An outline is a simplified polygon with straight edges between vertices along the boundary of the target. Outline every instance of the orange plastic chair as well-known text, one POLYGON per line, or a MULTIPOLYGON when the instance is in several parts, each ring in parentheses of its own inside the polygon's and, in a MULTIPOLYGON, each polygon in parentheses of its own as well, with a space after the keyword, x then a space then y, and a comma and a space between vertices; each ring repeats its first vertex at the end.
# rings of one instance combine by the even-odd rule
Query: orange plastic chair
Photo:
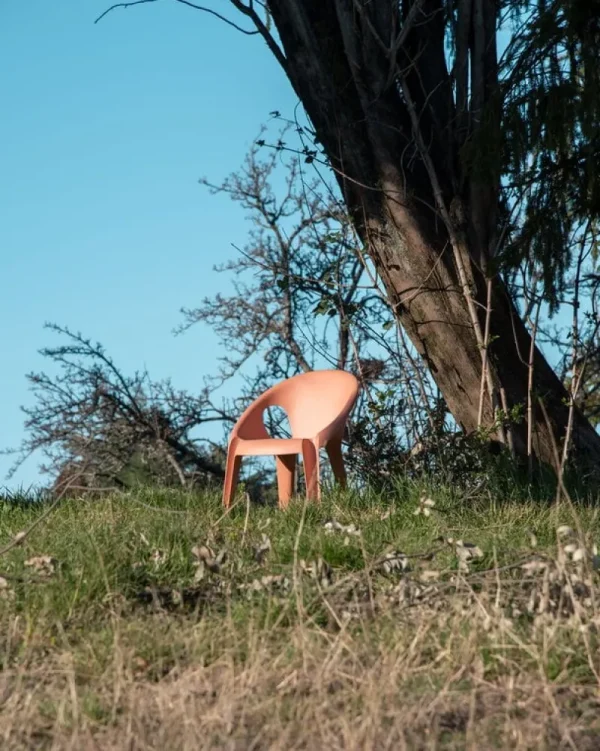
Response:
POLYGON ((353 375, 341 370, 324 370, 299 374, 268 389, 245 410, 232 430, 229 441, 223 496, 223 506, 229 507, 236 488, 243 456, 271 455, 276 457, 279 506, 284 509, 292 496, 298 455, 302 453, 306 482, 306 493, 309 500, 320 500, 319 449, 326 448, 336 480, 345 487, 346 477, 341 448, 344 428, 358 395, 359 383, 353 375), (262 415, 266 409, 275 406, 283 408, 288 416, 292 435, 291 439, 274 439, 267 433, 262 415))

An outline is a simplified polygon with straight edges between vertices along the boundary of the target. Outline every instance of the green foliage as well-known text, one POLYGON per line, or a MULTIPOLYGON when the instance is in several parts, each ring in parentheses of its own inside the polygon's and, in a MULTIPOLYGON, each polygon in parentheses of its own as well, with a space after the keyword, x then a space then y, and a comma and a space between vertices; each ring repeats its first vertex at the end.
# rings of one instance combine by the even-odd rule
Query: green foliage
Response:
POLYGON ((393 487, 400 475, 415 481, 451 486, 462 492, 482 491, 487 488, 504 488, 515 482, 519 472, 505 448, 491 438, 499 421, 506 426, 522 419, 522 408, 515 407, 508 416, 498 412, 496 424, 486 430, 467 435, 450 425, 444 402, 440 399, 428 413, 427 419, 418 429, 419 441, 407 446, 402 443, 397 426, 402 419, 405 408, 394 389, 381 389, 368 404, 367 411, 353 422, 348 453, 348 464, 356 479, 378 490, 393 487))
MULTIPOLYGON (((555 310, 572 260, 573 239, 588 222, 597 223, 600 216, 600 185, 597 166, 600 162, 600 72, 597 61, 600 54, 600 3, 596 0, 575 0, 571 2, 535 2, 510 2, 505 4, 512 10, 511 41, 505 54, 501 74, 501 86, 503 103, 502 132, 502 152, 506 210, 513 212, 511 239, 502 257, 506 268, 517 265, 524 259, 538 263, 541 269, 545 296, 555 310)), ((484 150, 490 151, 488 141, 484 150)))

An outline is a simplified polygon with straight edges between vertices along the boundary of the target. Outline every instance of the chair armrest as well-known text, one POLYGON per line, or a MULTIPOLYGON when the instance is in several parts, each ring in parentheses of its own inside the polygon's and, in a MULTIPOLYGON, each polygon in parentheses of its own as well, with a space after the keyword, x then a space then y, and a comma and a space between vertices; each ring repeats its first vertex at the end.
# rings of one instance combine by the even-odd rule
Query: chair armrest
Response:
POLYGON ((336 418, 327 426, 318 433, 314 440, 314 442, 318 448, 322 448, 331 440, 335 438, 341 438, 343 433, 344 427, 348 417, 344 415, 336 418))
POLYGON ((346 408, 328 425, 320 431, 315 438, 314 441, 318 448, 323 447, 332 439, 342 439, 344 431, 344 429, 357 397, 354 397, 346 406, 346 408))
POLYGON ((270 400, 267 392, 260 397, 249 405, 236 422, 230 434, 229 442, 231 443, 234 438, 244 440, 252 439, 271 438, 264 425, 263 416, 264 411, 270 404, 270 400))

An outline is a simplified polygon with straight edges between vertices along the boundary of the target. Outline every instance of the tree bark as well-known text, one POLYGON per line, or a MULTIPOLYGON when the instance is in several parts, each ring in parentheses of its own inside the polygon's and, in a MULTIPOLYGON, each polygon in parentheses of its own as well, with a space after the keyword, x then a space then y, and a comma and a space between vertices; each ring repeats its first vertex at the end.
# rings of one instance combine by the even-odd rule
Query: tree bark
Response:
MULTIPOLYGON (((278 57, 309 116, 333 168, 356 228, 385 284, 391 302, 404 329, 427 364, 455 419, 467 433, 477 429, 482 375, 482 340, 487 302, 486 270, 497 236, 498 174, 481 178, 464 168, 461 150, 467 139, 472 139, 495 104, 497 77, 494 0, 464 0, 458 5, 467 16, 459 17, 458 104, 454 102, 452 81, 444 51, 445 10, 443 0, 407 0, 397 4, 387 0, 270 0, 268 4, 286 58, 278 57), (470 52, 470 103, 466 103, 466 44, 470 52)), ((500 276, 492 277, 488 391, 483 411, 483 426, 493 426, 497 406, 510 410, 527 404, 530 337, 500 276)), ((554 464, 554 451, 564 435, 568 418, 567 392, 539 350, 535 348, 534 395, 543 400, 552 425, 548 425, 536 400, 534 452, 543 463, 554 464)), ((574 446, 597 462, 600 458, 600 438, 579 411, 575 414, 574 446)), ((526 426, 524 420, 510 428, 516 453, 526 453, 526 426)))

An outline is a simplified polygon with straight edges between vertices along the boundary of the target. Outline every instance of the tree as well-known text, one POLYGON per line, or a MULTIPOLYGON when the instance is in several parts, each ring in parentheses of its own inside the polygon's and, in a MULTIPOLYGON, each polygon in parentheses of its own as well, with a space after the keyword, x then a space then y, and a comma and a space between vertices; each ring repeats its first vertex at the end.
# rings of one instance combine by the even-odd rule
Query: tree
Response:
MULTIPOLYGON (((600 110, 597 60, 599 48, 598 0, 574 0, 570 4, 547 0, 292 0, 229 0, 241 17, 234 25, 261 36, 288 77, 312 124, 313 134, 335 176, 363 248, 382 278, 391 306, 430 371, 456 421, 469 433, 483 426, 522 455, 531 449, 542 462, 554 462, 555 448, 572 424, 572 439, 579 452, 600 460, 600 438, 571 400, 565 388, 532 340, 502 275, 502 263, 529 252, 540 261, 547 299, 559 293, 563 274, 569 263, 566 239, 579 222, 598 219, 600 193, 594 165, 598 158, 600 110), (512 39, 503 61, 498 59, 497 34, 508 13, 512 21, 512 39), (515 419, 530 401, 529 423, 515 419), (540 234, 540 222, 551 223, 548 233, 540 234)), ((217 15, 214 11, 185 1, 186 5, 217 15)))
POLYGON ((28 376, 36 400, 32 406, 24 408, 27 436, 20 447, 12 473, 32 453, 41 451, 47 460, 41 471, 55 477, 59 486, 69 482, 82 487, 95 488, 108 486, 127 487, 139 483, 158 483, 163 485, 204 486, 224 475, 224 455, 220 446, 195 437, 192 432, 203 424, 215 421, 233 421, 232 417, 212 404, 208 388, 197 397, 176 389, 168 382, 153 383, 146 372, 125 376, 101 345, 65 328, 51 324, 50 329, 68 340, 67 344, 43 349, 42 354, 58 367, 58 374, 33 373, 28 376))

